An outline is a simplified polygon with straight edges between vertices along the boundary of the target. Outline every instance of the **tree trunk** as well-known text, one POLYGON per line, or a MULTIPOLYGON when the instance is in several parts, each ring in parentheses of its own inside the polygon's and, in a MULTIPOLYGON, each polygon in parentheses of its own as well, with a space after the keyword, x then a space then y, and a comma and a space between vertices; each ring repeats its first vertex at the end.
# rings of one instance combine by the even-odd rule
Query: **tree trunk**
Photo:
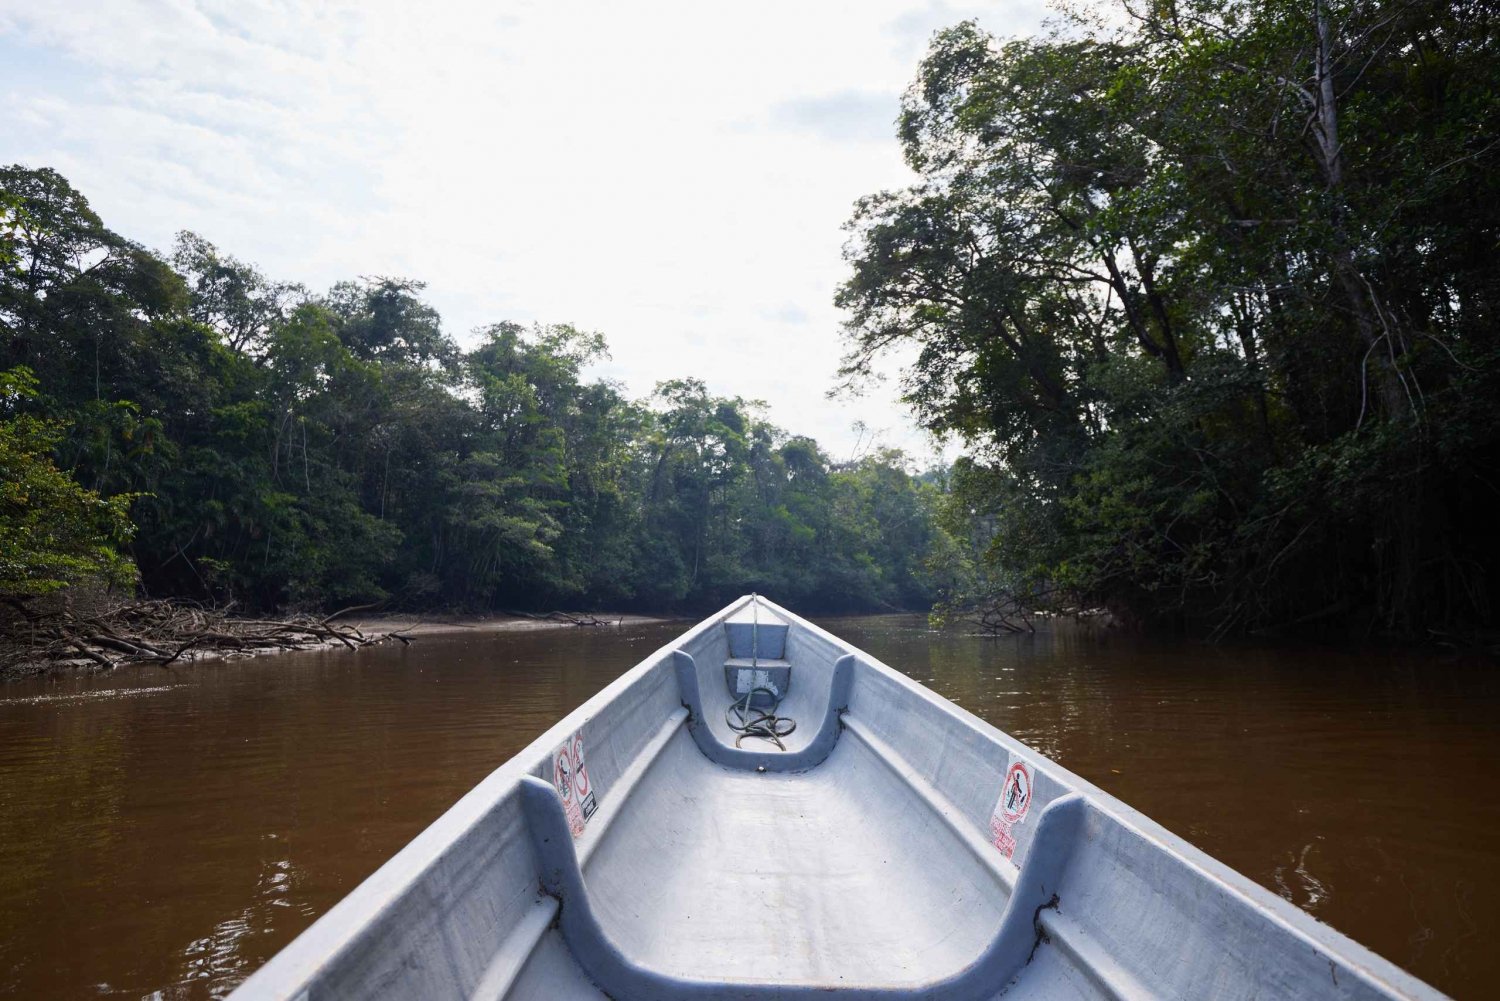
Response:
POLYGON ((1380 307, 1373 285, 1360 273, 1351 248, 1344 197, 1345 168, 1340 140, 1334 63, 1332 29, 1322 0, 1316 4, 1315 90, 1312 129, 1315 157, 1323 174, 1331 204, 1333 248, 1330 261, 1333 274, 1359 336, 1367 349, 1361 368, 1362 382, 1366 377, 1373 357, 1376 389, 1388 418, 1398 418, 1410 412, 1410 402, 1395 361, 1400 346, 1382 318, 1387 312, 1380 307))

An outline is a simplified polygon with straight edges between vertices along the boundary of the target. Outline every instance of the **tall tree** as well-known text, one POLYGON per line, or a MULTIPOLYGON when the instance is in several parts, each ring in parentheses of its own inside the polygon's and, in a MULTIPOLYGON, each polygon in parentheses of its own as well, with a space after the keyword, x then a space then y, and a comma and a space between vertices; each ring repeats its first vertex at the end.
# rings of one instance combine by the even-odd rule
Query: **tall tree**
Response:
POLYGON ((1397 631, 1485 618, 1494 550, 1477 559, 1461 551, 1492 501, 1498 428, 1492 406, 1498 368, 1493 335, 1495 200, 1461 211, 1496 184, 1495 18, 1485 5, 1190 1, 1120 8, 1125 27, 1105 28, 1076 19, 1053 37, 998 43, 969 22, 938 33, 905 100, 899 138, 922 184, 863 200, 851 222, 850 275, 838 297, 850 314, 847 376, 857 381, 881 351, 904 342, 921 348, 906 396, 930 429, 962 436, 976 460, 956 482, 968 509, 989 528, 986 580, 1039 597, 1108 603, 1141 616, 1239 629, 1356 612, 1397 631))

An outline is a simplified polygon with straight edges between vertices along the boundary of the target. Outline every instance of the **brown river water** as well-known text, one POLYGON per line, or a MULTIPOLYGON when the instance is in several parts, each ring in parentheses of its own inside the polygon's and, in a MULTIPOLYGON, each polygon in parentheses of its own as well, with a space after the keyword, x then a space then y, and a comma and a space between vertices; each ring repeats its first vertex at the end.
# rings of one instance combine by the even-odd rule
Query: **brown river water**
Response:
MULTIPOLYGON (((688 625, 673 622, 624 628, 425 636, 412 646, 295 654, 244 661, 0 684, 0 996, 21 998, 208 998, 226 994, 493 769, 573 708, 688 625)), ((1494 997, 1500 973, 1500 675, 1489 665, 1432 654, 1309 647, 1221 646, 1133 638, 1065 628, 1044 636, 995 640, 927 630, 919 616, 825 619, 824 625, 1118 796, 1233 867, 1456 997, 1494 997)))

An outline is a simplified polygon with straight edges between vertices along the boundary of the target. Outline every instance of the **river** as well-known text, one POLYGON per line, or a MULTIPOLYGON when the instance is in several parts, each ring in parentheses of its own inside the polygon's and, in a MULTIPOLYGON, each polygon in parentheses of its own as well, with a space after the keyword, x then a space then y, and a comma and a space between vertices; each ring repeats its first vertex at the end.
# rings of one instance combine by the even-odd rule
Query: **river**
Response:
MULTIPOLYGON (((661 623, 630 628, 428 635, 411 646, 293 654, 261 659, 0 684, 0 996, 24 998, 208 998, 226 994, 490 771, 687 624, 661 623)), ((1500 678, 1492 666, 1429 653, 1147 640, 1067 627, 1033 637, 994 640, 926 629, 920 616, 825 619, 822 624, 1109 791, 1225 862, 1456 997, 1488 996, 1500 978, 1500 796, 1500 678)))

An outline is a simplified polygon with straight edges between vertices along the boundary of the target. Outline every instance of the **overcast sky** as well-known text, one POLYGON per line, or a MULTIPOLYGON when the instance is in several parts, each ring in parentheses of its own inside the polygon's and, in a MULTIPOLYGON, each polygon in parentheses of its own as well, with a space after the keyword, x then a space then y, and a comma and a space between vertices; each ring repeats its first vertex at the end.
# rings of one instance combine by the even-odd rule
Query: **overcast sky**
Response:
POLYGON ((1032 0, 966 6, 893 0, 585 3, 490 0, 480 3, 77 0, 0 0, 0 161, 57 168, 81 190, 112 229, 164 251, 178 229, 191 229, 273 276, 319 288, 359 274, 423 279, 451 334, 467 345, 473 327, 501 320, 568 322, 606 334, 614 357, 596 370, 643 397, 662 379, 697 375, 716 393, 766 400, 778 425, 819 438, 836 458, 848 457, 860 419, 921 459, 928 449, 896 400, 894 380, 856 401, 826 401, 841 352, 834 288, 843 278, 841 225, 860 195, 911 183, 893 135, 899 100, 934 29, 970 16, 1000 36, 1036 31, 1045 11, 1032 0))

